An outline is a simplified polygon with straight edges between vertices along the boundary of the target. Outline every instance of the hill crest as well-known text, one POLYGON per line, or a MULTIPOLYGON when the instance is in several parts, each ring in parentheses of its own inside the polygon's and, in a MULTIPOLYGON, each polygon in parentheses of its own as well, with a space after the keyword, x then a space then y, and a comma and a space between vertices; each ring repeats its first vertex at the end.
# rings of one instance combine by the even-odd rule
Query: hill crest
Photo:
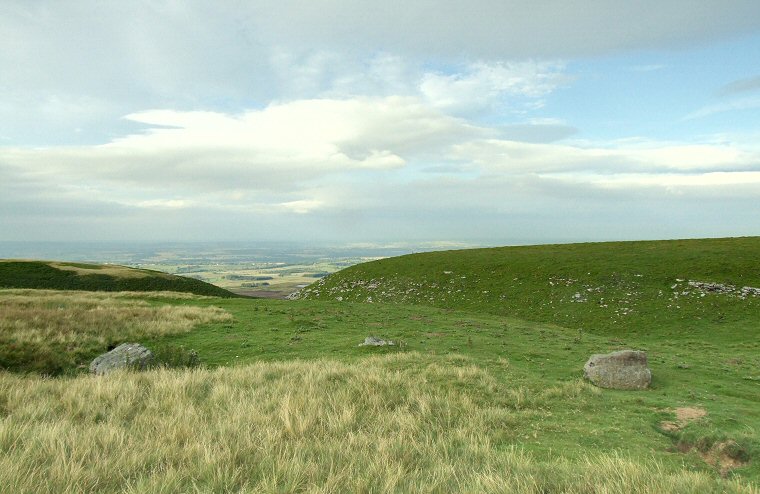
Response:
POLYGON ((296 298, 364 302, 416 304, 513 316, 533 321, 553 323, 572 328, 610 331, 647 326, 654 320, 666 327, 700 326, 708 321, 725 323, 751 316, 760 317, 760 237, 543 245, 432 252, 389 258, 353 266, 322 279, 299 292, 296 298))
POLYGON ((102 291, 170 291, 222 297, 232 297, 236 295, 221 288, 196 279, 183 277, 157 271, 133 268, 117 265, 31 260, 7 259, 0 261, 0 288, 15 288, 102 291))

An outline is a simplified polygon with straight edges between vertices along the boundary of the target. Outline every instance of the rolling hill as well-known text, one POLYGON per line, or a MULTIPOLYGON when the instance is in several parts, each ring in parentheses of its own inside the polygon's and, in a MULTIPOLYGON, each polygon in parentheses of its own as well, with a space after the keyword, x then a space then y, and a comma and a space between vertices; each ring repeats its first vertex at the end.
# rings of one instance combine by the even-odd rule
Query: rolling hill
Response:
MULTIPOLYGON (((689 492, 760 492, 760 340, 760 238, 721 239, 509 247, 409 255, 355 266, 329 276, 299 292, 301 300, 211 298, 165 293, 94 293, 6 289, 0 291, 0 423, 0 483, 13 492, 123 492, 126 478, 135 491, 338 492, 689 492), (654 379, 649 390, 632 392, 596 388, 582 379, 583 365, 590 355, 627 348, 646 350, 654 379), (145 344, 159 355, 178 356, 175 368, 97 378, 84 375, 89 358, 127 339, 145 344), (395 341, 395 346, 370 347, 358 345, 370 334, 395 341), (188 352, 199 357, 201 366, 182 370, 188 352)), ((16 269, 37 275, 36 288, 53 288, 50 269, 68 276, 115 276, 127 280, 170 276, 143 270, 60 263, 33 263, 16 269)))
POLYGON ((65 290, 108 291, 170 291, 220 297, 234 297, 235 295, 219 287, 195 279, 182 277, 156 271, 120 266, 63 262, 20 260, 0 260, 0 288, 19 288, 65 290))
POLYGON ((318 281, 296 294, 301 299, 413 304, 510 316, 572 328, 607 333, 657 333, 660 337, 672 332, 725 329, 751 324, 756 328, 760 313, 760 237, 525 246, 422 253, 384 259, 350 267, 318 281))

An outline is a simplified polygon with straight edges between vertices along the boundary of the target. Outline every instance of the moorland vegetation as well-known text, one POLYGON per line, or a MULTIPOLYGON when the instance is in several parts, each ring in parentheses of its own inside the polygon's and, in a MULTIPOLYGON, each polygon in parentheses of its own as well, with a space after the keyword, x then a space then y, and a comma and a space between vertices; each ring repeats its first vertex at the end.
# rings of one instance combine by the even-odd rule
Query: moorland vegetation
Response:
MULTIPOLYGON (((760 297, 747 288, 760 287, 760 238, 545 246, 434 253, 389 259, 351 268, 323 278, 293 301, 206 297, 166 293, 113 295, 79 292, 81 300, 60 304, 71 293, 0 290, 0 302, 9 307, 28 297, 72 320, 97 319, 98 304, 143 315, 148 328, 154 323, 167 330, 140 329, 139 342, 155 350, 183 348, 197 350, 204 367, 116 373, 105 377, 87 376, 74 358, 57 378, 43 378, 31 363, 0 373, 0 482, 13 492, 262 492, 758 492, 760 447, 760 297), (590 354, 626 348, 646 350, 654 377, 647 391, 601 390, 582 380, 582 366, 590 354), (395 340, 396 346, 358 347, 368 334, 395 340)), ((37 318, 20 309, 3 328, 21 347, 38 340, 61 341, 56 351, 67 353, 77 325, 61 326, 54 315, 37 318)), ((115 332, 101 338, 97 325, 82 334, 92 352, 104 350, 126 330, 130 316, 110 325, 115 332)))

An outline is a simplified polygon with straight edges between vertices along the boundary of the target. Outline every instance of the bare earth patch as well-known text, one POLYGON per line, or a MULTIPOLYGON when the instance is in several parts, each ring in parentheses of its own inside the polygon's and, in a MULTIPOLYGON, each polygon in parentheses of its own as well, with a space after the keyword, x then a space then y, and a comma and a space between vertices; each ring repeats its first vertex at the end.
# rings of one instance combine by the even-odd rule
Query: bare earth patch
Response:
POLYGON ((715 444, 706 452, 699 452, 705 462, 718 469, 721 476, 725 478, 730 471, 736 468, 746 465, 748 463, 736 457, 736 453, 738 446, 736 442, 732 440, 727 440, 715 444))
POLYGON ((700 419, 706 416, 707 414, 706 410, 696 407, 680 407, 675 410, 676 421, 664 421, 660 423, 660 428, 665 431, 670 432, 679 430, 689 423, 700 419))
MULTIPOLYGON (((695 450, 704 461, 718 470, 721 476, 725 478, 731 470, 746 465, 747 461, 743 460, 738 452, 742 449, 734 440, 725 440, 714 444, 706 451, 700 450, 691 444, 680 444, 679 449, 683 454, 695 450)), ((697 407, 682 407, 675 409, 676 421, 664 421, 660 423, 660 427, 663 431, 672 432, 679 431, 688 424, 701 419, 708 415, 705 409, 697 407)))

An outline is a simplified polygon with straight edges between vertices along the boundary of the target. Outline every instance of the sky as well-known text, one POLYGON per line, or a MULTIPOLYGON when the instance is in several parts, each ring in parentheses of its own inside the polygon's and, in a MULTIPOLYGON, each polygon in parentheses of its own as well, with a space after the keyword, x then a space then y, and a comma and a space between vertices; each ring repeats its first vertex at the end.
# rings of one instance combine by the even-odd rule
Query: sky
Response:
POLYGON ((302 241, 306 243, 372 245, 403 243, 477 245, 760 235, 760 3, 756 0, 488 0, 448 1, 441 0, 63 1, 0 0, 0 241, 160 242, 171 241, 302 241))

